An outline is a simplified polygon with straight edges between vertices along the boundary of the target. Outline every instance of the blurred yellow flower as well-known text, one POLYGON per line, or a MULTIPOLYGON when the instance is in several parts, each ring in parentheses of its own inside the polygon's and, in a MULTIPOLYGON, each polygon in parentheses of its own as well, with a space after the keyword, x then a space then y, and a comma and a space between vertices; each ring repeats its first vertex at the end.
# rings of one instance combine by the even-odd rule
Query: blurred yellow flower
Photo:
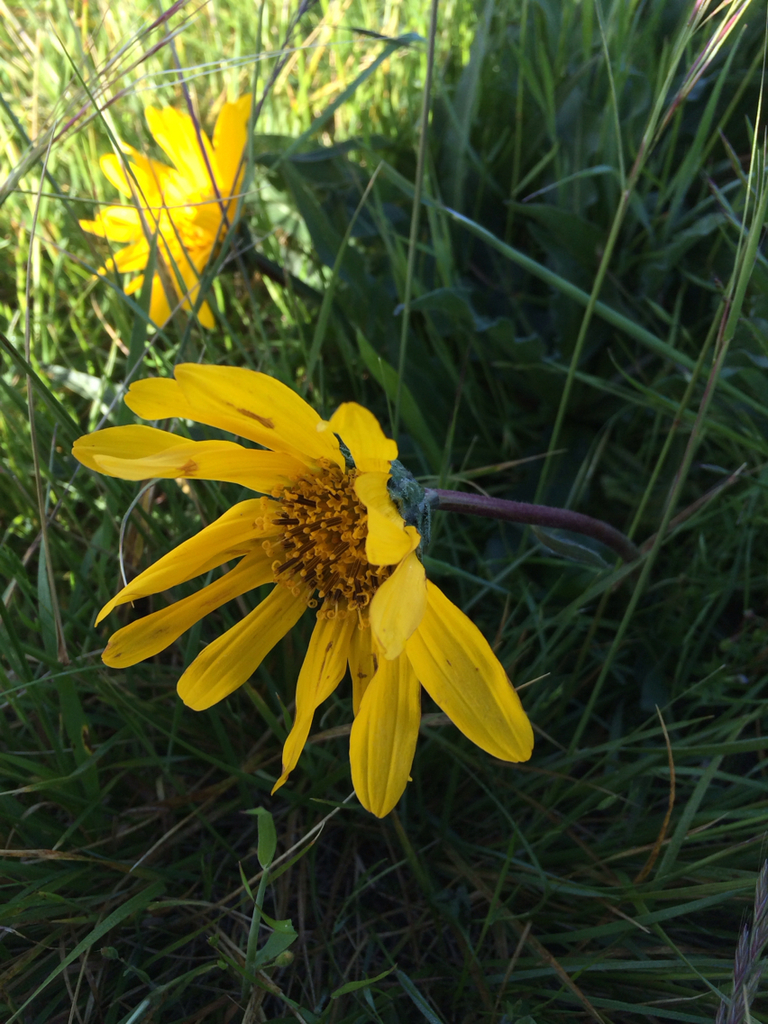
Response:
POLYGON ((361 804, 379 817, 393 809, 407 784, 420 725, 420 683, 455 724, 478 746, 506 762, 527 760, 534 746, 531 725, 501 665, 477 627, 427 579, 419 554, 421 537, 416 527, 405 521, 389 490, 397 449, 368 410, 354 403, 343 404, 326 422, 291 389, 267 375, 240 368, 186 364, 175 367, 175 378, 141 380, 132 385, 125 401, 137 416, 147 420, 186 419, 220 428, 271 450, 247 448, 230 441, 191 441, 167 431, 141 425, 112 427, 84 436, 75 443, 74 454, 88 468, 123 479, 170 478, 213 479, 238 483, 264 495, 243 501, 136 577, 101 610, 97 622, 119 605, 167 590, 237 558, 237 565, 202 590, 123 627, 112 636, 102 657, 107 665, 123 668, 159 653, 213 609, 254 588, 274 581, 272 592, 240 622, 204 648, 179 679, 178 694, 195 711, 208 708, 241 686, 308 607, 317 608, 316 622, 297 684, 295 720, 283 750, 283 771, 274 789, 283 784, 297 763, 308 736, 316 707, 334 691, 349 666, 355 718, 349 739, 352 780, 361 804))
MULTIPOLYGON (((212 143, 188 113, 169 108, 148 107, 145 112, 148 126, 156 142, 172 162, 173 167, 142 154, 129 145, 122 146, 129 163, 112 153, 101 157, 100 168, 114 187, 135 205, 110 206, 99 212, 94 220, 80 220, 82 229, 117 243, 130 243, 105 262, 99 273, 137 271, 146 268, 154 235, 158 237, 158 257, 165 264, 166 275, 183 307, 190 311, 196 301, 200 277, 216 245, 220 243, 233 219, 244 172, 244 153, 252 97, 246 94, 233 103, 225 103, 217 117, 212 143)), ((166 323, 173 311, 159 274, 154 272, 149 315, 158 327, 166 323)), ((207 302, 201 304, 197 317, 205 327, 214 327, 214 317, 207 302)), ((128 295, 141 289, 144 277, 140 274, 124 288, 128 295)))

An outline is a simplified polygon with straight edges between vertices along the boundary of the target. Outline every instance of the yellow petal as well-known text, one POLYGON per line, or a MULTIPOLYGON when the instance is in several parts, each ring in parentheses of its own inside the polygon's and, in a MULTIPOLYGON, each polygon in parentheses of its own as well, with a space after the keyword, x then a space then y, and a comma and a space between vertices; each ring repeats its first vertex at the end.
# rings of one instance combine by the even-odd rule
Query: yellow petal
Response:
POLYGON ((174 418, 189 420, 195 419, 192 407, 185 397, 177 381, 172 378, 159 377, 139 380, 132 383, 124 400, 126 405, 140 418, 148 420, 158 420, 174 418))
POLYGON ((197 312, 197 316, 201 325, 207 329, 211 329, 215 327, 216 323, 214 315, 208 302, 204 300, 197 312))
POLYGON ((420 542, 420 536, 415 527, 406 525, 390 496, 387 487, 388 473, 371 472, 362 474, 356 478, 354 486, 357 495, 366 508, 368 515, 368 533, 366 541, 366 557, 372 565, 389 565, 396 564, 417 548, 420 542))
POLYGON ((190 246, 188 251, 197 267, 202 270, 205 265, 214 246, 223 239, 228 229, 231 225, 231 215, 234 215, 235 209, 225 195, 219 201, 215 198, 207 202, 200 202, 188 208, 188 212, 191 218, 190 224, 195 230, 197 237, 193 238, 194 247, 190 246))
POLYGON ((151 132, 156 141, 178 170, 197 188, 204 190, 213 190, 212 175, 215 169, 215 157, 209 141, 202 129, 198 130, 189 114, 169 107, 160 109, 149 107, 144 112, 151 132))
POLYGON ((131 158, 126 171, 124 163, 114 154, 107 154, 100 159, 101 170, 113 186, 123 195, 144 206, 162 206, 162 190, 170 170, 166 165, 145 156, 131 147, 125 147, 125 151, 131 158))
POLYGON ((171 306, 164 286, 159 275, 156 272, 153 277, 150 300, 149 318, 156 326, 161 327, 165 325, 171 316, 171 306))
POLYGON ((108 475, 130 480, 157 478, 175 479, 180 478, 214 480, 235 483, 268 495, 276 488, 283 488, 303 473, 305 467, 290 456, 283 453, 246 449, 232 442, 222 441, 188 441, 157 454, 130 459, 116 457, 109 453, 95 453, 93 459, 100 471, 108 475))
POLYGON ((102 172, 110 182, 121 194, 127 198, 131 198, 133 193, 132 187, 126 175, 123 163, 114 153, 102 155, 99 161, 102 172))
POLYGON ((124 273, 145 269, 149 256, 149 245, 146 239, 142 238, 132 243, 115 253, 113 257, 106 261, 105 265, 109 270, 124 273))
POLYGON ((329 425, 333 432, 339 435, 350 451, 358 470, 363 473, 372 472, 389 473, 391 461, 397 458, 398 452, 396 441, 386 438, 376 417, 367 409, 356 403, 343 403, 330 418, 329 425))
POLYGON ((193 364, 182 364, 175 367, 174 374, 194 412, 193 419, 229 430, 237 423, 236 433, 267 447, 292 454, 306 464, 311 464, 320 458, 326 458, 343 468, 344 464, 336 439, 331 432, 320 430, 323 422, 316 411, 288 387, 270 376, 244 368, 193 364))
MULTIPOLYGON (((200 274, 196 267, 187 258, 178 265, 186 289, 182 301, 183 306, 188 312, 192 311, 197 300, 200 287, 200 274)), ((208 302, 204 301, 196 313, 202 325, 209 329, 215 325, 215 320, 208 302)), ((207 251, 197 254, 202 268, 206 265, 216 237, 215 233, 211 237, 211 248, 206 247, 207 251)))
POLYGON ((127 242, 144 237, 144 233, 139 212, 135 207, 112 206, 101 212, 102 223, 106 225, 108 232, 107 237, 119 242, 127 242))
POLYGON ((353 712, 355 716, 358 714, 361 702, 367 687, 377 670, 379 658, 377 654, 373 649, 371 628, 358 626, 353 632, 350 640, 348 656, 349 666, 353 687, 353 712))
POLYGON ((232 599, 273 580, 270 557, 262 549, 244 557, 234 569, 198 592, 133 622, 112 635, 102 656, 104 663, 111 667, 122 668, 133 665, 164 650, 203 617, 232 599))
POLYGON ((97 618, 96 624, 103 620, 115 607, 159 592, 192 579, 230 560, 260 548, 265 538, 277 536, 282 530, 270 522, 279 509, 277 503, 258 498, 236 504, 217 520, 172 550, 135 578, 103 607, 97 618))
POLYGON ((140 274, 125 285, 124 289, 125 295, 132 295, 141 290, 144 279, 144 275, 140 274))
POLYGON ((296 597, 290 589, 278 584, 264 601, 240 622, 206 647, 184 673, 178 683, 177 692, 185 704, 194 710, 203 710, 225 698, 247 680, 278 641, 294 626, 307 606, 304 597, 296 597))
POLYGON ((175 236, 178 230, 173 224, 168 231, 166 226, 162 225, 158 232, 158 257, 162 257, 162 262, 167 272, 167 278, 173 291, 168 300, 180 299, 186 290, 182 278, 182 267, 186 265, 187 258, 183 244, 183 240, 175 236))
POLYGON ((81 229, 85 231, 96 235, 100 237, 106 237, 105 230, 97 214, 97 219, 93 220, 83 219, 79 219, 78 223, 81 229))
POLYGON ((390 660, 399 656, 404 649, 406 641, 421 623, 427 603, 426 577, 424 568, 416 553, 410 553, 397 567, 394 572, 378 589, 371 603, 370 610, 371 629, 386 659, 390 660))
MULTIPOLYGON (((159 272, 154 275, 150 311, 150 318, 161 327, 181 307, 190 313, 196 301, 199 289, 199 274, 175 234, 171 236, 160 235, 159 240, 160 255, 167 270, 165 287, 159 272)), ((204 326, 213 326, 214 320, 209 305, 204 302, 197 314, 204 326)), ((211 248, 207 247, 201 259, 202 266, 206 264, 211 248)), ((171 226, 171 233, 176 230, 171 226)))
MULTIPOLYGON (((195 366, 203 374, 197 374, 191 384, 184 372, 190 367, 182 365, 175 368, 176 375, 184 380, 183 390, 178 379, 165 378, 152 378, 133 382, 124 401, 134 413, 144 419, 155 420, 169 418, 180 418, 203 423, 258 442, 267 447, 289 452, 289 444, 280 444, 274 433, 280 433, 287 418, 303 416, 298 424, 313 441, 317 423, 322 423, 319 417, 302 399, 284 385, 266 375, 247 370, 237 370, 236 374, 255 378, 254 387, 263 389, 264 397, 260 400, 255 414, 248 408, 244 410, 226 405, 226 401, 206 402, 206 371, 234 369, 229 367, 195 366), (275 405, 282 410, 278 416, 270 415, 275 405), (264 416, 258 418, 263 408, 264 416)), ((330 446, 323 445, 325 451, 331 451, 337 464, 344 465, 334 437, 330 446)), ((218 374, 213 374, 212 381, 222 388, 224 384, 218 374)), ((308 452, 302 452, 300 460, 305 466, 310 460, 308 452)))
MULTIPOLYGON (((170 432, 142 425, 129 425, 120 427, 112 427, 90 433, 79 438, 73 444, 72 454, 85 466, 98 472, 105 472, 96 461, 98 456, 109 454, 117 459, 129 461, 157 455, 189 443, 186 439, 170 432)), ((131 479, 142 479, 142 477, 131 477, 131 479)), ((114 473, 108 475, 120 475, 114 473)))
POLYGON ((246 94, 233 103, 225 103, 218 116, 214 130, 213 143, 223 196, 228 196, 233 193, 244 168, 243 154, 247 140, 247 130, 251 107, 251 94, 246 94))
POLYGON ((533 732, 522 705, 503 668, 478 628, 431 582, 427 580, 427 608, 420 625, 406 643, 406 653, 421 683, 433 699, 463 733, 478 746, 502 760, 518 762, 529 759, 533 746, 533 732))
POLYGON ((415 674, 406 656, 392 660, 382 660, 375 676, 367 688, 350 734, 350 760, 353 785, 361 804, 378 817, 383 817, 396 805, 408 781, 417 739, 420 719, 420 687, 415 674))
POLYGON ((132 207, 113 206, 102 210, 93 221, 79 220, 80 227, 89 232, 116 242, 123 243, 144 239, 144 233, 138 210, 132 207))
POLYGON ((296 713, 294 723, 284 745, 282 759, 282 774, 273 788, 272 793, 282 786, 297 763, 308 737, 315 710, 336 688, 346 670, 350 638, 357 625, 357 616, 349 613, 344 619, 319 618, 316 623, 300 673, 296 689, 296 713))

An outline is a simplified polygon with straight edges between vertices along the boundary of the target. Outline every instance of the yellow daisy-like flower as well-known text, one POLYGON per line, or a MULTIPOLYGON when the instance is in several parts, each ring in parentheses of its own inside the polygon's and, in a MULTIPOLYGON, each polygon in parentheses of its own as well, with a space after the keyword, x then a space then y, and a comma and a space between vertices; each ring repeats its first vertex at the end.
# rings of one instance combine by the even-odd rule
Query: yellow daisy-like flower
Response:
POLYGON ((240 368, 186 364, 175 367, 175 378, 141 380, 132 385, 125 402, 142 419, 182 418, 220 428, 271 450, 248 448, 230 441, 191 441, 173 433, 143 425, 112 427, 84 436, 75 443, 74 454, 88 468, 123 479, 170 478, 212 479, 238 483, 263 495, 243 501, 136 577, 101 610, 97 622, 119 605, 164 591, 238 558, 237 565, 202 590, 123 627, 112 636, 102 657, 107 665, 124 668, 159 653, 210 611, 254 588, 274 581, 270 595, 241 621, 203 649, 178 681, 178 695, 193 710, 207 709, 242 685, 309 606, 317 609, 317 619, 297 684, 295 720, 283 750, 283 769, 275 789, 284 783, 305 746, 316 707, 334 691, 349 666, 355 718, 349 739, 352 780, 361 804, 380 817, 396 805, 408 781, 420 722, 420 683, 448 716, 475 744, 502 760, 518 762, 530 757, 534 740, 530 723, 501 665, 477 627, 427 579, 419 554, 421 536, 404 504, 393 500, 393 475, 402 476, 395 442, 386 438, 373 414, 356 403, 343 404, 326 422, 291 389, 267 375, 240 368))
MULTIPOLYGON (((148 107, 145 112, 148 126, 156 142, 172 162, 174 167, 145 156, 129 145, 122 146, 130 161, 126 172, 125 162, 112 153, 100 158, 102 172, 117 190, 137 205, 110 206, 99 212, 94 220, 79 220, 82 229, 117 243, 130 243, 105 263, 98 273, 139 271, 146 268, 154 235, 158 240, 158 258, 163 260, 169 280, 184 308, 191 310, 196 300, 201 275, 215 246, 220 243, 234 216, 244 173, 243 154, 247 139, 247 128, 251 107, 251 96, 246 94, 233 103, 225 103, 217 117, 212 143, 188 113, 169 108, 148 107)), ((158 272, 153 275, 149 317, 161 327, 171 316, 171 305, 158 272)), ((214 317, 207 302, 202 303, 197 315, 204 327, 214 327, 214 317)), ((124 288, 128 295, 141 289, 144 277, 141 273, 124 288)))

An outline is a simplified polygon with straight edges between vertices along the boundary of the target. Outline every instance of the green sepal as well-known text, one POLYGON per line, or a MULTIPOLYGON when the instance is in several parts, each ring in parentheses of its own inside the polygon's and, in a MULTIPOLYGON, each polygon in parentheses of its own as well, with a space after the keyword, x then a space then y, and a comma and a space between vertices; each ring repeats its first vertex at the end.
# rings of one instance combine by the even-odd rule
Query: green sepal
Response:
POLYGON ((420 552, 429 545, 431 530, 431 508, 425 490, 399 460, 393 460, 390 465, 391 474, 387 484, 389 493, 405 523, 416 527, 421 537, 420 552))

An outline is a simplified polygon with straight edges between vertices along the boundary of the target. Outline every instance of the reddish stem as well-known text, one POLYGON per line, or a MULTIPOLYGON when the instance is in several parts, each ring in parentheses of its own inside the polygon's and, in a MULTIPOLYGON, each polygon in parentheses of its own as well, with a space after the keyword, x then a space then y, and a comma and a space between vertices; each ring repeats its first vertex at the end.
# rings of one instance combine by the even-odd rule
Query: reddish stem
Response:
POLYGON ((436 489, 427 489, 426 497, 433 508, 443 511, 459 512, 524 524, 563 529, 589 536, 611 548, 626 562, 635 561, 641 554, 633 543, 622 533, 605 522, 577 512, 559 508, 495 498, 477 494, 436 489))

